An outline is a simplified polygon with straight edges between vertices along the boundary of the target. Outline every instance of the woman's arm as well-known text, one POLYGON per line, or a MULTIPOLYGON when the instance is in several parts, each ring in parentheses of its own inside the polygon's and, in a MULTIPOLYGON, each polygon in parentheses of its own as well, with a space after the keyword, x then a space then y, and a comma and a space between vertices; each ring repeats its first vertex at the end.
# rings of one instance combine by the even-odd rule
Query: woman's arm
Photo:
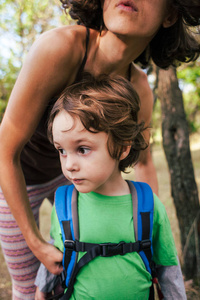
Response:
MULTIPOLYGON (((132 83, 140 98, 141 108, 138 117, 139 121, 145 121, 145 127, 149 127, 151 122, 153 107, 153 95, 147 80, 147 75, 141 70, 137 67, 134 66, 133 69, 132 83)), ((135 167, 136 179, 138 181, 142 181, 148 183, 156 194, 158 195, 158 184, 155 166, 154 166, 150 149, 150 144, 147 149, 141 152, 140 156, 139 161, 135 167)), ((146 129, 143 134, 145 139, 149 144, 150 141, 150 129, 146 129)))
POLYGON ((27 195, 25 182, 20 163, 20 155, 23 148, 34 132, 44 111, 49 100, 56 95, 67 85, 71 84, 74 80, 84 54, 85 28, 75 26, 70 28, 65 27, 48 32, 39 38, 33 46, 24 64, 11 94, 3 120, 0 127, 0 184, 11 211, 19 226, 25 238, 28 245, 35 255, 52 273, 57 274, 61 272, 62 268, 60 265, 62 258, 62 253, 53 246, 45 242, 37 228, 27 195), (78 42, 81 47, 76 47, 78 42))

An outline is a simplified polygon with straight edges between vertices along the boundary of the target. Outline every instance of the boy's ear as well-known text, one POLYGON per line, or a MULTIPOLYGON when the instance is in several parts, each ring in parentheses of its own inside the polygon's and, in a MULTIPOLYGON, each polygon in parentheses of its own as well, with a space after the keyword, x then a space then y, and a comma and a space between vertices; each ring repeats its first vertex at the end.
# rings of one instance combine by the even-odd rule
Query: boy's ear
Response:
POLYGON ((123 147, 123 151, 120 157, 120 161, 126 158, 129 154, 131 147, 131 145, 128 145, 123 147))
POLYGON ((170 10, 168 14, 166 16, 162 24, 164 28, 168 28, 173 25, 174 25, 178 18, 178 14, 177 10, 176 10, 172 8, 168 9, 170 10))

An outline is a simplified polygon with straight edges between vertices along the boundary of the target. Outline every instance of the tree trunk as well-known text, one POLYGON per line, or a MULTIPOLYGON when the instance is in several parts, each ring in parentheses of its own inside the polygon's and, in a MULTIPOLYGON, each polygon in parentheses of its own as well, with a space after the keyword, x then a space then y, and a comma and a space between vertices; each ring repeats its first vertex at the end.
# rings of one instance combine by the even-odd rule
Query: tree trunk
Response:
POLYGON ((158 87, 158 96, 161 101, 162 113, 162 127, 163 145, 169 169, 171 181, 171 194, 173 198, 181 234, 181 241, 183 253, 183 271, 186 279, 196 278, 200 279, 200 209, 197 186, 195 180, 189 144, 189 133, 183 103, 182 93, 179 87, 175 68, 172 67, 167 70, 163 70, 159 69, 158 76, 159 76, 158 87))

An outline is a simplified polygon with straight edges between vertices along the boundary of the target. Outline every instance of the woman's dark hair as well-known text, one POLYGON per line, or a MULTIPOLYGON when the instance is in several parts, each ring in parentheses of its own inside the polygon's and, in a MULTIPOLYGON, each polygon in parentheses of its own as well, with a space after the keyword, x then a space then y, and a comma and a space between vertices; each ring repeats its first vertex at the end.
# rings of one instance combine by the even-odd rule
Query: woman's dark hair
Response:
POLYGON ((102 19, 102 11, 101 4, 100 0, 60 0, 65 11, 68 12, 72 19, 77 20, 78 24, 81 24, 87 27, 92 28, 98 30, 100 30, 102 19))
MULTIPOLYGON (((197 27, 196 32, 192 31, 191 27, 198 26, 200 25, 200 0, 169 0, 170 11, 176 11, 178 18, 174 25, 168 28, 161 27, 156 35, 143 52, 134 62, 139 63, 144 66, 148 65, 151 58, 158 67, 166 68, 172 65, 176 65, 180 62, 187 62, 196 60, 200 53, 200 42, 195 38, 199 32, 197 27)), ((63 6, 69 13, 72 18, 77 20, 78 23, 97 30, 100 30, 103 20, 101 4, 100 0, 59 0, 62 2, 63 6)))
POLYGON ((129 81, 120 76, 113 78, 103 75, 96 79, 89 74, 84 74, 83 79, 78 82, 66 88, 58 100, 56 101, 50 114, 48 125, 48 136, 51 142, 53 142, 53 133, 52 131, 54 118, 63 110, 69 113, 74 118, 79 118, 85 128, 92 133, 105 132, 108 134, 108 140, 107 144, 109 153, 113 159, 119 160, 119 169, 124 172, 127 167, 131 166, 137 162, 139 157, 140 151, 146 149, 147 145, 143 137, 142 133, 144 129, 144 122, 138 123, 138 114, 140 107, 140 102, 137 94, 129 81), (128 156, 121 161, 120 158, 125 146, 131 146, 128 156))

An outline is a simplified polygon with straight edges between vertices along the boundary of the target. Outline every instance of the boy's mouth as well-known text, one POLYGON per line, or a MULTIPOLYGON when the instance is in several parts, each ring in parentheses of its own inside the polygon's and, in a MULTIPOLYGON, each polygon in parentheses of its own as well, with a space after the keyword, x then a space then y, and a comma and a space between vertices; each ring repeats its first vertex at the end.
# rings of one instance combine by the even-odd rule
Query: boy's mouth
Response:
POLYGON ((83 179, 79 179, 75 178, 70 180, 75 184, 79 184, 83 182, 83 179))

